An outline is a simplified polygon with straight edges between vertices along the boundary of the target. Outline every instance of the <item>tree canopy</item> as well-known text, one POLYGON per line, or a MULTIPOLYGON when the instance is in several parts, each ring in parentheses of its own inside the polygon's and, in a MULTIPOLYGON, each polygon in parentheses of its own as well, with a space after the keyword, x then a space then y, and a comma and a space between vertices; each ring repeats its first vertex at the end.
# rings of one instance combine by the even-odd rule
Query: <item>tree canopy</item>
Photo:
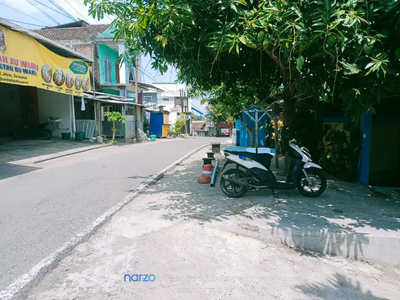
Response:
MULTIPOLYGON (((398 93, 400 46, 398 35, 400 23, 399 12, 400 2, 395 0, 278 0, 272 1, 248 0, 135 0, 116 2, 105 0, 85 0, 90 6, 90 14, 101 19, 105 14, 114 15, 115 39, 123 38, 128 47, 150 55, 154 61, 152 66, 163 72, 167 71, 167 63, 179 68, 179 80, 186 82, 196 89, 205 91, 216 90, 222 101, 225 93, 232 96, 224 99, 247 99, 232 107, 237 108, 244 104, 265 102, 274 97, 282 97, 289 106, 300 93, 312 93, 318 100, 335 102, 339 98, 346 109, 351 110, 357 115, 370 110, 386 96, 398 93)), ((287 114, 291 111, 288 105, 287 114)))

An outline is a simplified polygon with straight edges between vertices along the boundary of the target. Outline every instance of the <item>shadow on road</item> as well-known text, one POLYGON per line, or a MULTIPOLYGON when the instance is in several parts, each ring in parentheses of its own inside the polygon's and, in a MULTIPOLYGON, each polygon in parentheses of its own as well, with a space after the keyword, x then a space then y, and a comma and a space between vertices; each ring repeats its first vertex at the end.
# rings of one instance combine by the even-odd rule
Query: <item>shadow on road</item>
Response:
POLYGON ((360 185, 337 182, 329 182, 329 187, 323 195, 317 198, 309 198, 301 196, 296 190, 284 191, 277 191, 275 195, 269 190, 249 192, 243 197, 238 199, 226 197, 221 190, 218 181, 214 189, 208 185, 198 184, 197 180, 202 171, 202 161, 189 162, 183 167, 177 167, 172 174, 168 174, 147 192, 160 195, 159 200, 155 204, 149 205, 149 210, 160 210, 165 212, 162 216, 163 220, 188 219, 198 219, 204 222, 221 222, 233 216, 252 224, 260 224, 272 230, 272 234, 279 235, 283 244, 294 244, 295 248, 312 249, 318 252, 358 259, 363 253, 363 245, 369 243, 367 234, 356 232, 356 228, 368 227, 390 231, 398 231, 400 227, 400 217, 395 213, 400 211, 399 198, 384 199, 375 197, 360 185))
POLYGON ((297 286, 296 288, 300 289, 303 293, 311 298, 315 297, 328 300, 345 299, 353 299, 376 300, 386 300, 383 298, 377 297, 372 294, 370 290, 366 289, 363 289, 360 282, 352 282, 352 280, 336 272, 333 277, 328 280, 328 284, 308 284, 297 286))
POLYGON ((83 148, 85 147, 95 145, 87 141, 78 141, 70 140, 70 141, 58 139, 45 140, 39 139, 24 139, 22 140, 4 140, 0 141, 0 163, 16 162, 17 161, 36 157, 46 155, 55 154, 59 152, 75 149, 83 148))
POLYGON ((39 169, 41 168, 32 167, 28 166, 14 165, 10 163, 0 163, 0 180, 15 176, 34 171, 39 169))

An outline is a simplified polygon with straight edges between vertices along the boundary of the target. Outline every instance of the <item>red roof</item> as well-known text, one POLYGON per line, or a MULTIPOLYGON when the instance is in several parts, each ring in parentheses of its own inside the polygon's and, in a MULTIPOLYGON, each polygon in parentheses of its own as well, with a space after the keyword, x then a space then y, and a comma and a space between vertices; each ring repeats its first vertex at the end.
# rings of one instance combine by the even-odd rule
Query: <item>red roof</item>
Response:
POLYGON ((233 128, 233 126, 231 124, 227 123, 220 123, 218 126, 218 128, 233 128))

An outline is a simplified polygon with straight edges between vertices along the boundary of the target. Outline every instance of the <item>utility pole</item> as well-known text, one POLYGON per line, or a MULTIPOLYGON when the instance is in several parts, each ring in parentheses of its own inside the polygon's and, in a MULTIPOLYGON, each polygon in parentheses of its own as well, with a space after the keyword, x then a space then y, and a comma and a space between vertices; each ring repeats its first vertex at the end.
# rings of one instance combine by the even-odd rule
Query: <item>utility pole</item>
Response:
POLYGON ((102 130, 101 131, 102 125, 102 118, 103 116, 101 114, 102 110, 101 109, 101 102, 96 100, 96 90, 95 79, 96 81, 95 73, 95 69, 97 65, 98 61, 96 57, 96 39, 97 38, 93 37, 92 42, 92 56, 93 60, 92 67, 92 88, 94 104, 94 108, 96 127, 96 133, 95 131, 96 137, 101 136, 102 130))
POLYGON ((138 136, 138 128, 139 124, 138 119, 139 113, 138 108, 139 108, 138 104, 139 100, 138 87, 138 77, 139 59, 139 54, 140 53, 136 52, 135 65, 135 107, 135 137, 137 142, 139 141, 138 136))
POLYGON ((184 101, 183 99, 185 106, 185 116, 184 114, 185 120, 185 136, 186 138, 188 134, 187 121, 188 117, 187 119, 187 111, 188 113, 187 109, 186 94, 186 92, 184 92, 184 101))
POLYGON ((180 96, 181 108, 183 115, 184 113, 185 127, 185 135, 186 137, 188 133, 187 122, 187 117, 186 117, 188 109, 188 104, 186 96, 186 91, 185 93, 183 89, 180 89, 180 96))

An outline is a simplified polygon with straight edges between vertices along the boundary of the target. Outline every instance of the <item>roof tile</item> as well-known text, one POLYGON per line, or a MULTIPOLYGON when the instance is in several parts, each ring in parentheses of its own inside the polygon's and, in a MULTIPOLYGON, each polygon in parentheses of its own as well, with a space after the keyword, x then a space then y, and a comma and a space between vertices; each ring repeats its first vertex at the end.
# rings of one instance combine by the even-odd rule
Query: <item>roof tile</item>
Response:
POLYGON ((34 32, 52 40, 69 40, 82 39, 94 36, 96 36, 100 33, 104 33, 110 26, 110 24, 96 24, 94 25, 88 25, 81 27, 59 28, 46 28, 35 30, 33 30, 34 32))

